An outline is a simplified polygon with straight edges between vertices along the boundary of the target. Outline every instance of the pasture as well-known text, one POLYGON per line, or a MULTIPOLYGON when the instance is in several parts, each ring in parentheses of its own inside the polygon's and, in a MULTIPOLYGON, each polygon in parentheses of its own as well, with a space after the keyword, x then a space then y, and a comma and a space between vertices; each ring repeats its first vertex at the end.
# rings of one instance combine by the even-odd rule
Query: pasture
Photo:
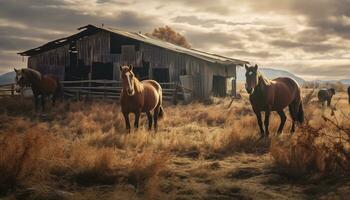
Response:
POLYGON ((271 138, 258 141, 259 130, 246 93, 242 91, 242 99, 236 99, 228 109, 231 98, 214 98, 206 104, 196 102, 186 105, 164 105, 165 118, 159 121, 157 133, 147 131, 147 115, 141 114, 139 131, 132 128, 130 135, 126 133, 125 126, 119 103, 98 101, 90 102, 60 102, 54 107, 48 104, 47 113, 43 116, 35 114, 32 100, 13 97, 0 99, 0 198, 7 199, 233 199, 344 199, 350 195, 350 180, 348 175, 350 166, 350 106, 345 92, 337 92, 332 102, 333 108, 322 107, 316 100, 316 92, 303 88, 303 97, 306 122, 291 136, 289 132, 291 124, 289 113, 287 110, 287 122, 282 137, 275 137, 280 120, 276 113, 272 113, 270 121, 271 138))

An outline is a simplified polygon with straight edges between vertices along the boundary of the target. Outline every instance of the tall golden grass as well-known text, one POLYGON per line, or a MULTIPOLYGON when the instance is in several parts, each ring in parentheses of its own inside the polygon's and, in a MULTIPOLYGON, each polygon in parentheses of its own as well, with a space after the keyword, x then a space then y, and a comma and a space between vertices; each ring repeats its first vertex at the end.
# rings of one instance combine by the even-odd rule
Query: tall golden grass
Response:
MULTIPOLYGON (((126 133, 119 105, 114 103, 95 102, 91 103, 77 102, 63 102, 54 107, 48 108, 48 113, 43 117, 34 113, 30 102, 23 100, 23 104, 14 102, 9 99, 3 100, 0 118, 0 190, 2 195, 10 194, 24 188, 35 187, 59 189, 70 191, 74 199, 95 199, 101 197, 95 193, 95 189, 88 190, 80 188, 95 188, 102 185, 111 187, 120 186, 128 189, 119 192, 131 195, 140 195, 149 199, 161 199, 160 185, 162 172, 167 169, 169 161, 178 156, 215 159, 239 152, 258 155, 271 153, 276 162, 277 166, 287 170, 288 174, 312 172, 332 173, 337 172, 348 173, 350 138, 346 131, 350 128, 350 109, 344 93, 337 93, 334 109, 322 108, 315 100, 314 93, 304 90, 304 105, 307 120, 305 124, 298 128, 294 135, 289 134, 290 122, 286 123, 283 136, 278 138, 271 135, 271 140, 257 141, 259 134, 255 116, 252 112, 246 95, 236 101, 228 109, 229 99, 213 99, 211 106, 198 103, 186 105, 167 105, 165 109, 167 117, 159 122, 159 129, 157 133, 147 131, 147 119, 145 115, 141 115, 141 124, 139 130, 132 130, 131 134, 126 133)), ((279 124, 279 117, 273 113, 271 117, 270 129, 272 133, 276 131, 279 124)), ((109 191, 110 197, 102 196, 107 199, 115 197, 114 189, 109 191)))

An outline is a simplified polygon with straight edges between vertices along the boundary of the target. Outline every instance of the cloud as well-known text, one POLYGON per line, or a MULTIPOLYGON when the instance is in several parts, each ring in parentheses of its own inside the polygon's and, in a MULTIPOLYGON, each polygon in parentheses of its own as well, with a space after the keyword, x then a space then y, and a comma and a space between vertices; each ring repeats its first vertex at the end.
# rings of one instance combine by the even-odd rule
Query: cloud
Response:
POLYGON ((214 27, 212 26, 219 25, 238 26, 241 25, 252 25, 252 23, 246 22, 235 22, 218 19, 208 19, 200 18, 196 16, 177 16, 172 19, 173 22, 178 23, 186 23, 191 25, 200 26, 207 28, 214 27))
POLYGON ((168 25, 185 35, 194 48, 201 50, 239 58, 241 57, 253 62, 257 62, 269 67, 279 66, 303 76, 311 77, 312 73, 322 76, 328 74, 333 77, 343 77, 345 73, 349 74, 346 68, 350 62, 350 9, 350 0, 282 0, 248 0, 244 1, 232 0, 204 0, 200 1, 186 0, 172 0, 168 1, 154 0, 143 1, 137 0, 32 0, 1 0, 0 5, 0 72, 14 65, 22 65, 23 63, 16 53, 17 52, 35 47, 52 40, 70 35, 77 32, 76 28, 89 24, 103 25, 134 31, 150 32, 154 28, 161 26, 168 25))
POLYGON ((306 52, 310 52, 312 53, 316 52, 321 53, 335 50, 340 48, 340 46, 333 44, 314 43, 307 43, 297 42, 289 40, 285 40, 281 39, 283 40, 275 40, 268 42, 272 45, 282 48, 290 48, 301 49, 306 52))

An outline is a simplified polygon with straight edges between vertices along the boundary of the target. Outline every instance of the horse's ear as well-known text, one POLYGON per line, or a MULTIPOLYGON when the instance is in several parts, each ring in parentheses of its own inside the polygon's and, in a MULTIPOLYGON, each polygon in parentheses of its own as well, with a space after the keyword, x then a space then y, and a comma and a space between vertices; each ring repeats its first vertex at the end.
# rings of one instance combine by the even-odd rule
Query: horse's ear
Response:
POLYGON ((258 69, 258 65, 256 63, 254 67, 257 72, 258 69))
POLYGON ((119 68, 120 66, 120 71, 122 71, 122 66, 120 64, 119 68))
POLYGON ((248 65, 244 64, 246 70, 248 70, 248 65))
POLYGON ((129 68, 130 71, 134 70, 133 69, 133 65, 130 65, 129 68))
POLYGON ((17 74, 19 70, 18 71, 15 67, 14 70, 17 74))

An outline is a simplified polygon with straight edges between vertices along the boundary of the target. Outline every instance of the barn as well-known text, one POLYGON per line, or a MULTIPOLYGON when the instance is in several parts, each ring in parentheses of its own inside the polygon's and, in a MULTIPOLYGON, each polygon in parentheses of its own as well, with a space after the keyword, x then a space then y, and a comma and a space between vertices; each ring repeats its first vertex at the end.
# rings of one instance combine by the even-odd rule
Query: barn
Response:
POLYGON ((186 48, 153 38, 140 33, 129 32, 113 28, 101 27, 93 25, 87 25, 78 29, 80 32, 70 36, 49 42, 39 47, 18 53, 23 56, 28 56, 28 60, 27 67, 35 69, 44 74, 56 74, 62 80, 68 81, 81 80, 120 80, 119 69, 119 65, 133 65, 135 74, 140 80, 149 79, 153 79, 163 83, 170 82, 175 82, 180 83, 186 88, 190 90, 191 94, 194 99, 207 99, 210 95, 221 96, 226 95, 227 91, 231 90, 234 96, 236 92, 236 67, 244 65, 249 62, 241 60, 230 58, 193 49, 186 48), (227 87, 227 80, 232 80, 232 89, 227 87))

